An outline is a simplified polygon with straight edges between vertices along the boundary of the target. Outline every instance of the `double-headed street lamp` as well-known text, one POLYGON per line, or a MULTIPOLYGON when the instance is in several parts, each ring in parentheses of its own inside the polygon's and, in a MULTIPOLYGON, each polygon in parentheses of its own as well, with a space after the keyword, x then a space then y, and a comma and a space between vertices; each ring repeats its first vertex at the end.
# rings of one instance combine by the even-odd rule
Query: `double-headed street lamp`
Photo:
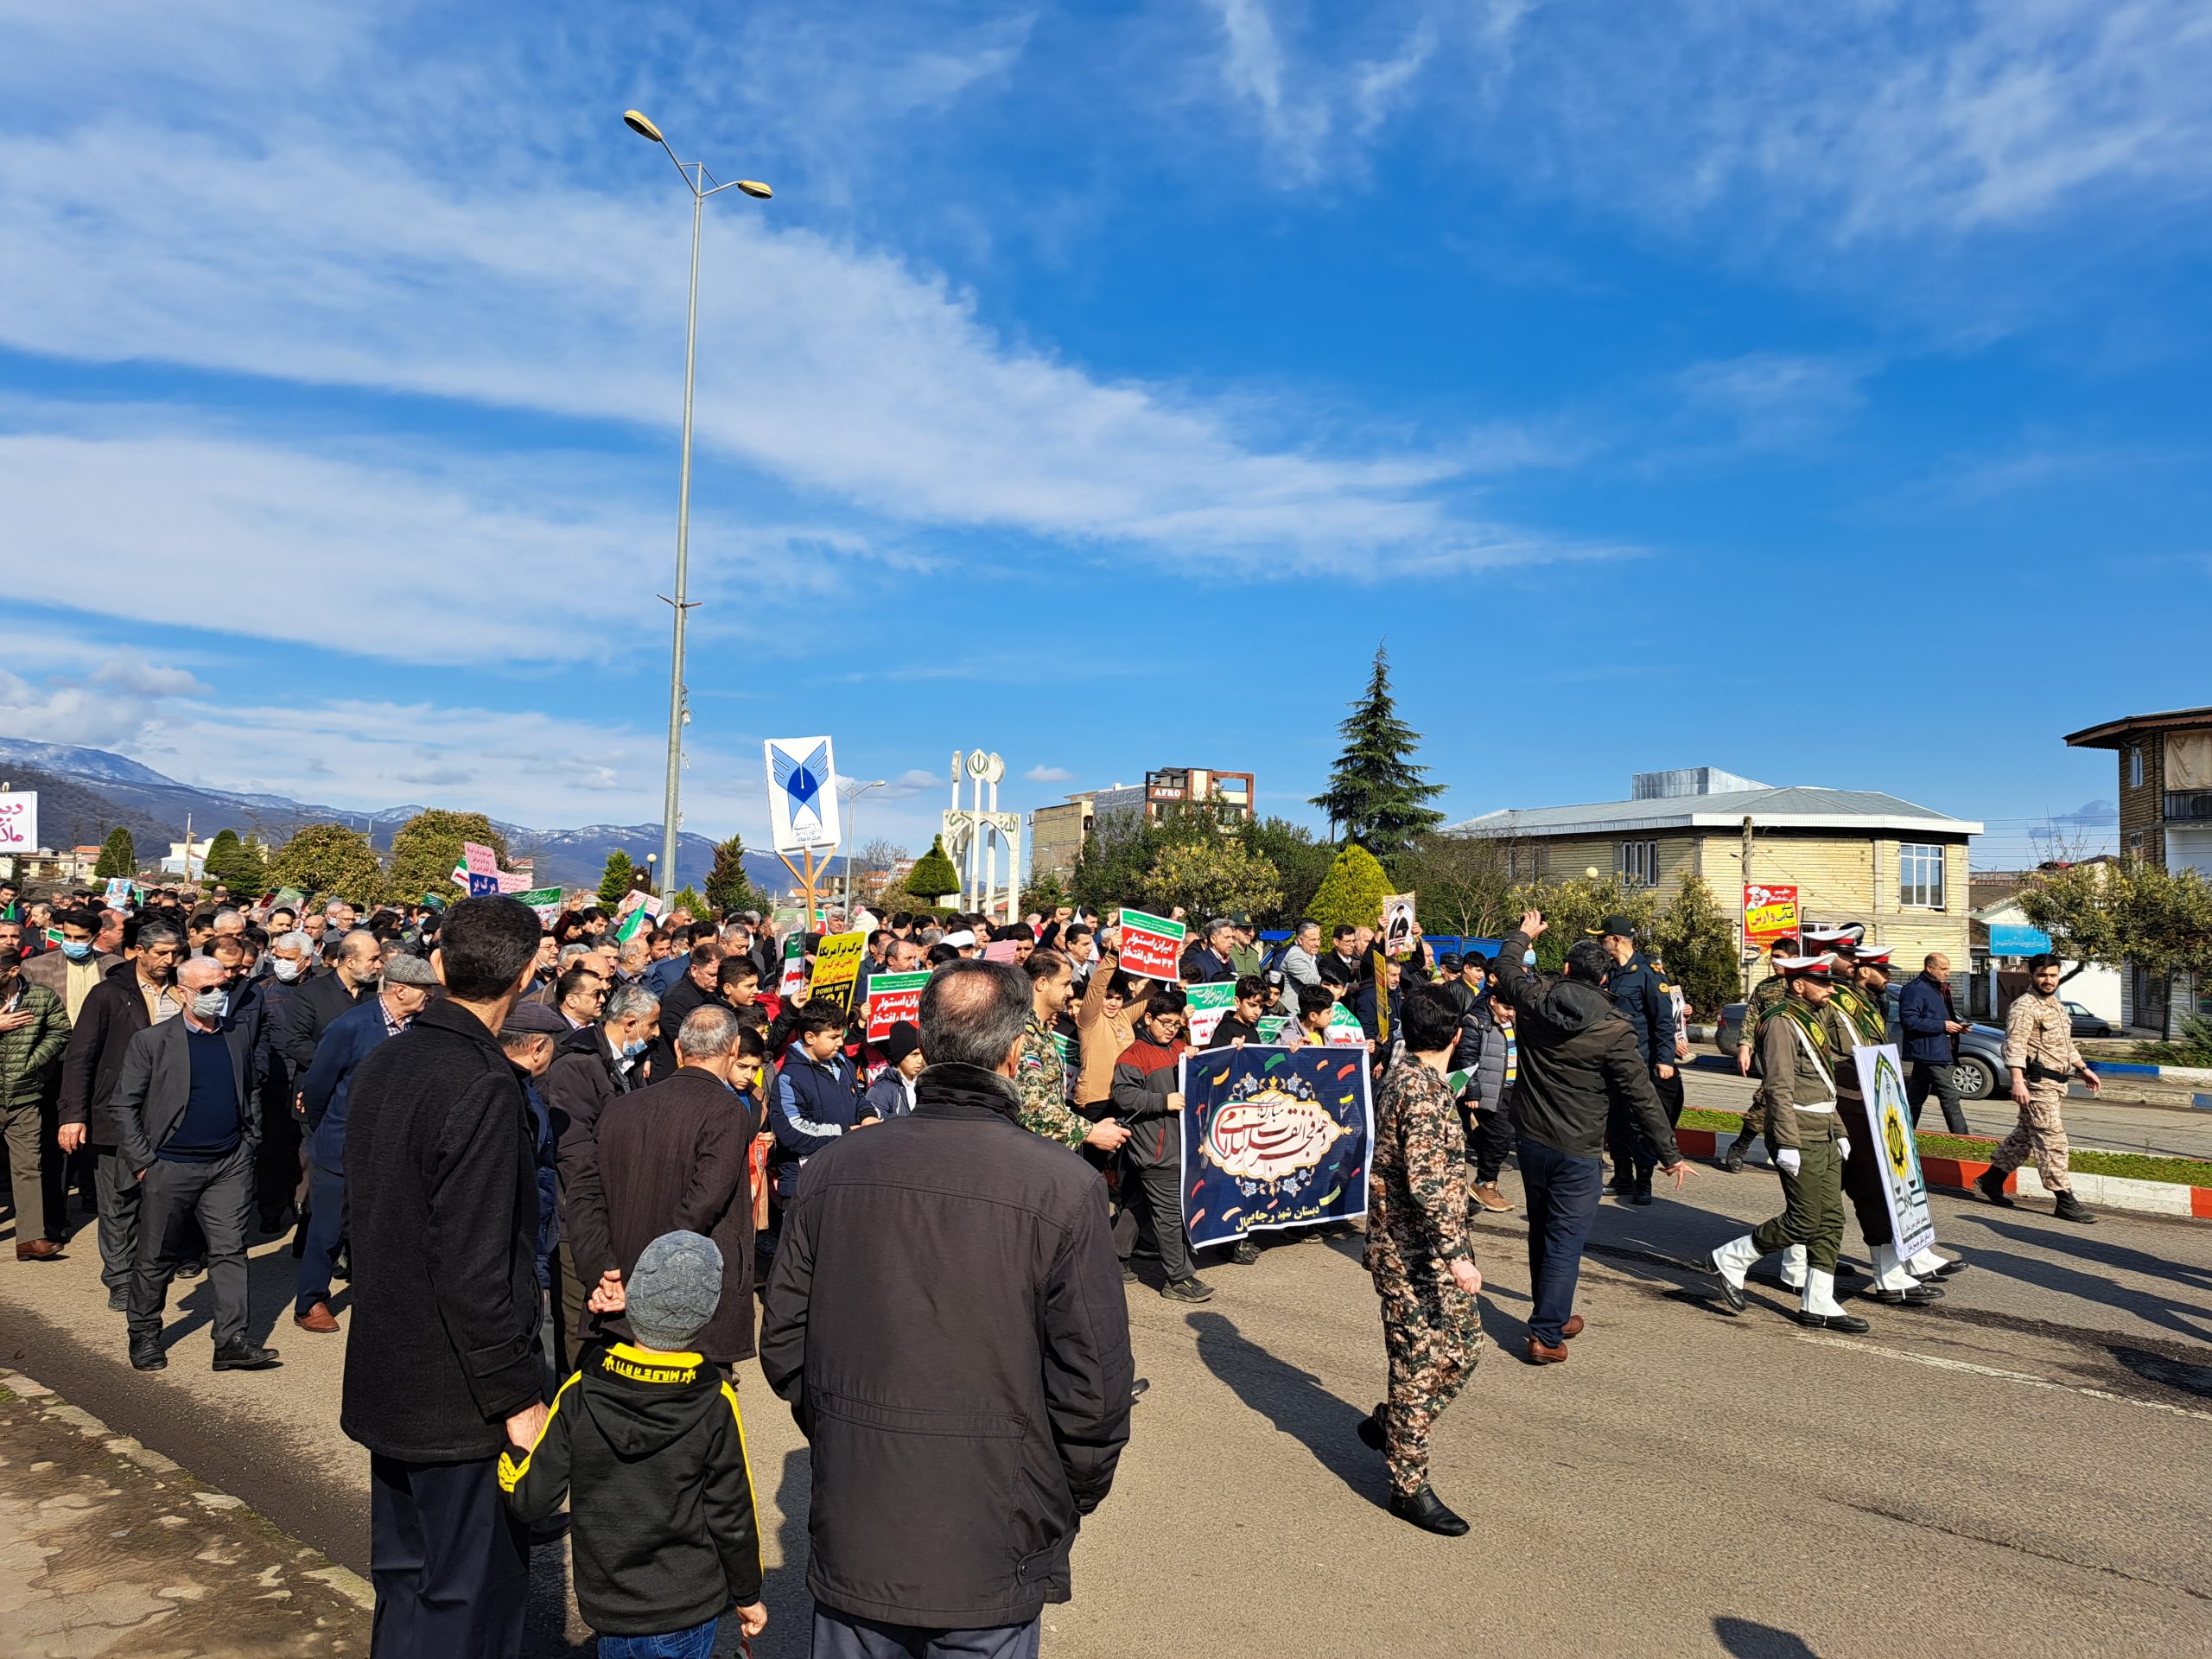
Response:
POLYGON ((766 200, 773 194, 768 184, 744 179, 709 185, 711 175, 702 162, 685 163, 677 159, 656 124, 642 113, 632 109, 625 112, 623 121, 633 131, 663 148, 695 198, 683 418, 681 474, 675 592, 671 603, 674 610, 671 700, 664 804, 664 834, 658 869, 663 894, 674 889, 677 862, 682 729, 689 721, 684 677, 685 635, 687 614, 688 524, 700 245, 704 200, 732 187, 753 198, 766 200))

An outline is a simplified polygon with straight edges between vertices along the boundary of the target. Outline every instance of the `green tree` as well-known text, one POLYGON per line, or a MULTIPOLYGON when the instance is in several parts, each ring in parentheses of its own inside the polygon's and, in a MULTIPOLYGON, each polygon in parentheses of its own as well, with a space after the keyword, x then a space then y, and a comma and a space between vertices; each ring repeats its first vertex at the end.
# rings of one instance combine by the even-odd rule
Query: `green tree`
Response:
POLYGON ((1245 823, 1237 829, 1238 838, 1247 852, 1274 866, 1282 898, 1276 906, 1252 909, 1255 924, 1263 928, 1290 928, 1306 915, 1334 859, 1335 849, 1305 828, 1277 817, 1245 823))
POLYGON ((1278 909, 1283 899, 1275 866, 1246 850, 1241 842, 1227 836, 1213 836, 1201 839, 1173 842, 1160 849, 1138 891, 1139 901, 1157 913, 1166 914, 1179 905, 1196 923, 1234 912, 1259 912, 1278 909))
POLYGON ((416 814, 393 834, 390 855, 390 883, 394 896, 413 901, 431 892, 454 897, 459 892, 451 880, 452 869, 463 860, 462 844, 468 841, 491 848, 499 868, 505 868, 511 857, 509 845, 485 814, 432 809, 416 814))
POLYGON ((1395 890, 1381 862, 1362 845, 1348 843, 1340 849, 1305 913, 1321 925, 1325 941, 1335 925, 1379 927, 1382 899, 1395 890))
POLYGON ((1166 841, 1160 832, 1135 812, 1115 812, 1097 817, 1070 874, 1069 887, 1077 902, 1104 912, 1124 904, 1135 905, 1154 861, 1166 841))
POLYGON ((117 826, 107 834, 94 871, 95 879, 125 878, 135 876, 138 871, 134 840, 127 827, 117 826))
POLYGON ((744 847, 741 835, 734 833, 716 846, 712 864, 704 883, 707 899, 718 914, 737 910, 766 908, 759 902, 744 863, 744 847))
POLYGON ((1743 985, 1735 920, 1701 880, 1686 870, 1672 903, 1653 925, 1652 939, 1671 977, 1681 987, 1684 997, 1700 1023, 1718 1024, 1720 1007, 1741 995, 1743 985))
POLYGON ((206 875, 211 885, 218 881, 228 887, 233 898, 245 898, 263 892, 266 874, 264 853, 257 840, 241 839, 236 831, 226 828, 218 832, 206 851, 204 866, 206 875))
POLYGON ((1047 870, 1043 872, 1033 872, 1029 883, 1022 890, 1019 906, 1022 912, 1036 912, 1043 915, 1049 923, 1057 907, 1071 902, 1065 881, 1058 871, 1047 870))
POLYGON ((2018 890, 2017 899, 2030 922, 2050 935, 2055 954, 2075 963, 2067 978, 2092 963, 2124 971, 2131 965, 2161 981, 2178 973, 2212 976, 2212 887, 2193 868, 2174 873, 2139 858, 2072 864, 2036 874, 2018 890))
POLYGON ((601 906, 612 910, 634 886, 635 867, 625 849, 618 847, 609 853, 596 893, 601 906))
POLYGON ((668 909, 687 908, 695 919, 705 917, 710 913, 708 900, 695 888, 688 885, 677 893, 668 905, 668 909))
POLYGON ((1639 938, 1649 938, 1656 910, 1656 897, 1652 889, 1625 887, 1616 874, 1527 883, 1517 888, 1510 906, 1512 924, 1517 924, 1521 912, 1531 907, 1541 911, 1548 926, 1536 944, 1540 969, 1551 973, 1562 970, 1567 950, 1577 940, 1585 938, 1609 915, 1625 915, 1635 925, 1639 938))
POLYGON ((1421 836, 1392 866, 1400 890, 1417 893, 1417 912, 1425 931, 1438 935, 1455 934, 1477 938, 1499 938, 1518 920, 1506 842, 1497 839, 1435 831, 1421 836))
POLYGON ((962 890, 961 876, 944 849, 941 835, 933 838, 930 851, 920 859, 906 877, 904 884, 908 891, 933 903, 962 890))
POLYGON ((1390 689, 1387 651, 1378 645, 1367 690, 1338 728, 1345 746, 1332 766, 1329 790, 1311 802, 1341 829, 1345 840, 1357 842, 1381 859, 1403 853, 1415 836, 1440 825, 1444 815, 1424 804, 1442 792, 1442 786, 1425 782, 1425 769, 1411 761, 1421 736, 1397 716, 1390 689))
POLYGON ((385 893, 383 868, 365 836, 346 826, 330 823, 303 826, 270 859, 265 879, 276 885, 294 887, 313 898, 343 898, 359 906, 380 902, 385 893))

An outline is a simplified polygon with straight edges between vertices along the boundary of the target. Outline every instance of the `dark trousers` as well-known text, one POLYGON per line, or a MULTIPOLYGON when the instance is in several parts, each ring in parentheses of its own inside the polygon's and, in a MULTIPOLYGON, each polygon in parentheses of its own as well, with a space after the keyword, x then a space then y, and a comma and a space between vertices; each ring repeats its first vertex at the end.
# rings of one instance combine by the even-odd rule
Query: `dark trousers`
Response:
POLYGON ((142 1192, 136 1175, 112 1146, 98 1148, 95 1175, 98 1205, 98 1239, 102 1262, 101 1281, 109 1291, 129 1291, 137 1253, 142 1192))
MULTIPOLYGON (((1626 1102, 1616 1096, 1608 1106, 1608 1138, 1614 1159, 1613 1186, 1632 1190, 1648 1188, 1658 1158, 1657 1149, 1626 1102)), ((1671 1077, 1661 1077, 1655 1066, 1650 1071, 1651 1081, 1672 1127, 1678 1122, 1685 1103, 1684 1084, 1678 1066, 1671 1077)))
POLYGON ((327 1303, 331 1294, 334 1267, 344 1242, 345 1188, 343 1174, 310 1160, 308 1166, 308 1207, 305 1223, 305 1243, 298 1263, 295 1313, 304 1314, 317 1302, 327 1303))
POLYGON ((1136 1212, 1140 1226, 1147 1222, 1156 1242, 1164 1273, 1170 1282, 1192 1276, 1195 1269, 1180 1215, 1181 1168, 1179 1160, 1162 1165, 1139 1169, 1125 1162, 1122 1190, 1126 1206, 1136 1212))
POLYGON ((514 1659, 519 1655, 528 1586, 528 1532, 505 1509, 498 1482, 496 1458, 454 1463, 423 1464, 372 1456, 372 1575, 376 1594, 371 1649, 373 1659, 514 1659))
POLYGON ((1478 1109, 1475 1113, 1474 1162, 1478 1184, 1494 1185, 1501 1173, 1508 1154, 1512 1150, 1515 1137, 1510 1108, 1510 1088, 1496 1109, 1478 1109))
POLYGON ((1851 1157, 1841 1161, 1840 1179, 1842 1193, 1849 1199, 1864 1239, 1869 1246, 1893 1243, 1894 1234, 1879 1169, 1880 1151, 1862 1103, 1855 1096, 1841 1096, 1838 1103, 1840 1126, 1851 1143, 1851 1157))
POLYGON ((1530 1333, 1548 1346, 1562 1343, 1562 1325, 1572 1313, 1582 1251, 1602 1194, 1603 1169, 1599 1158, 1571 1156, 1523 1135, 1517 1148, 1529 1221, 1529 1246, 1533 1307, 1529 1323, 1530 1333))
MULTIPOLYGON (((1762 1255, 1799 1244, 1805 1245, 1811 1270, 1834 1274, 1843 1230, 1844 1212, 1840 1185, 1841 1163, 1832 1139, 1814 1139, 1808 1134, 1800 1148, 1800 1172, 1796 1177, 1782 1173, 1784 1211, 1761 1225, 1751 1236, 1754 1246, 1762 1255)), ((1829 1132, 1825 1126, 1815 1132, 1825 1135, 1829 1132)))
POLYGON ((292 1112, 289 1083, 264 1089, 261 1099, 261 1138, 256 1168, 255 1202, 258 1216, 274 1224, 288 1206, 298 1205, 304 1193, 302 1126, 292 1112))
POLYGON ((156 1160, 138 1184, 137 1255, 129 1291, 128 1325, 133 1338, 156 1337, 160 1332, 168 1287, 189 1252, 205 1248, 216 1306, 212 1328, 218 1350, 245 1341, 249 1308, 246 1241, 252 1188, 253 1144, 244 1141, 221 1159, 207 1162, 156 1160))
POLYGON ((1040 1651, 1041 1624, 1037 1618, 1023 1625, 956 1630, 945 1630, 892 1624, 842 1613, 816 1602, 809 1659, 1036 1659, 1040 1651))
POLYGON ((1961 1137, 1972 1133, 1963 1111, 1955 1067, 1917 1060, 1911 1066, 1906 1084, 1912 1123, 1916 1131, 1926 1100, 1931 1092, 1937 1097, 1948 1131, 1961 1137))

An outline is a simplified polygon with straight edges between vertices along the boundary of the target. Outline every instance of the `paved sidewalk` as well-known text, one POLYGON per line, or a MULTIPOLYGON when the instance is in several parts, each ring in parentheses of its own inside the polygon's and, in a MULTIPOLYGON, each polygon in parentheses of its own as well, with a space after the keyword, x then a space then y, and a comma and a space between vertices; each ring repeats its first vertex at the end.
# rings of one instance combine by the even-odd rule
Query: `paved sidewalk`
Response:
POLYGON ((338 1656, 368 1652, 369 1587, 356 1576, 283 1535, 234 1497, 207 1489, 137 1440, 121 1436, 30 1379, 0 1370, 0 1652, 15 1659, 87 1659, 112 1653, 137 1659, 257 1659, 257 1656, 338 1656))

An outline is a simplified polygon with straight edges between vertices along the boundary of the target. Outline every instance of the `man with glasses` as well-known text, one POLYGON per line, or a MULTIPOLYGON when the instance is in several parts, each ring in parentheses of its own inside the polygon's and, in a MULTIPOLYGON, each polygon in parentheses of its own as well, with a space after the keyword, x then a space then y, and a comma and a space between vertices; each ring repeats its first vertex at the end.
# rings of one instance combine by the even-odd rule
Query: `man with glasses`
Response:
POLYGON ((125 1166, 118 1151, 118 1129, 109 1111, 130 1038, 180 1014, 182 1005, 174 988, 175 971, 182 954, 181 932, 166 923, 140 922, 126 926, 124 953, 129 966, 114 971, 87 995, 64 1055, 59 1113, 58 1142, 64 1153, 73 1154, 88 1146, 94 1149, 102 1274, 111 1311, 125 1312, 137 1250, 140 1192, 137 1171, 125 1166))

